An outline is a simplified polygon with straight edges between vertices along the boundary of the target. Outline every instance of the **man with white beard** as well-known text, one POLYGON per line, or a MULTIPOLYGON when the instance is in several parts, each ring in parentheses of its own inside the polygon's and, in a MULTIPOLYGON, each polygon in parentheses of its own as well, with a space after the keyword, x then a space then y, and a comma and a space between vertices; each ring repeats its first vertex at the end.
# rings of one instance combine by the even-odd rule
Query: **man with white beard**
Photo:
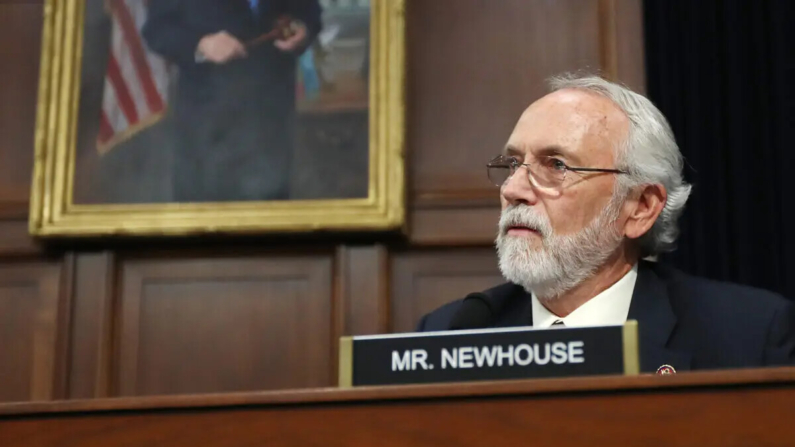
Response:
MULTIPOLYGON (((500 270, 509 282, 483 292, 491 315, 485 327, 531 326, 541 328, 624 324, 629 319, 639 320, 641 371, 670 373, 681 370, 795 364, 795 306, 781 296, 762 290, 696 278, 649 260, 662 252, 673 250, 678 233, 677 222, 691 190, 682 177, 683 160, 666 118, 647 98, 598 77, 565 75, 550 79, 551 92, 528 107, 521 116, 502 153, 488 163, 489 179, 500 188, 502 211, 496 243, 500 270)), ((418 331, 449 330, 464 300, 454 301, 421 318, 418 331)))

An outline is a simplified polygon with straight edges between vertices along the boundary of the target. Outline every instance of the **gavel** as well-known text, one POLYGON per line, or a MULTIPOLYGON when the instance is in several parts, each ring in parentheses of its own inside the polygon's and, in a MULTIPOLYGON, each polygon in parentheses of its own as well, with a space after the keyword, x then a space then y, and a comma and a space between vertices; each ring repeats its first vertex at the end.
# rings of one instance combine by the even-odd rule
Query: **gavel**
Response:
POLYGON ((284 16, 280 16, 276 21, 273 29, 268 32, 246 42, 245 43, 246 48, 252 48, 267 42, 275 40, 287 39, 296 33, 294 26, 296 22, 293 21, 292 17, 286 15, 284 16))

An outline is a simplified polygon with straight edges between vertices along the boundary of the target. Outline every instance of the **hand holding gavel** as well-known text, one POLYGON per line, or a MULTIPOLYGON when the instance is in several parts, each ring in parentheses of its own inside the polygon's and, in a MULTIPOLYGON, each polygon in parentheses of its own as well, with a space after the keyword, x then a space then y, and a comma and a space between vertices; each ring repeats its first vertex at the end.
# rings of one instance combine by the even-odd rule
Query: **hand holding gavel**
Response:
POLYGON ((287 52, 295 50, 302 45, 306 38, 307 34, 307 30, 305 25, 299 21, 295 20, 288 16, 282 16, 277 21, 273 30, 254 39, 246 42, 246 48, 251 48, 266 42, 273 40, 276 47, 281 50, 287 52))
POLYGON ((292 19, 288 15, 279 18, 272 30, 244 43, 226 31, 222 31, 205 36, 200 40, 197 50, 203 60, 218 64, 224 64, 232 60, 248 56, 247 50, 273 40, 275 46, 283 52, 293 51, 302 45, 307 35, 306 25, 292 19))

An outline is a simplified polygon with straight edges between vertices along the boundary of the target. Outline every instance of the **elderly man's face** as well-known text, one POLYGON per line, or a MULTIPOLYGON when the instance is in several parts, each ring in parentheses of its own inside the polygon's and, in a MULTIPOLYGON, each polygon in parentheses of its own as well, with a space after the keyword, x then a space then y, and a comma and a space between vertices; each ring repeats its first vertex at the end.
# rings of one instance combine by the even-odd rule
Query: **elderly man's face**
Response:
MULTIPOLYGON (((532 104, 521 116, 507 143, 507 155, 513 156, 523 163, 554 158, 572 167, 614 168, 615 146, 626 137, 629 126, 628 120, 621 110, 608 99, 586 91, 568 89, 551 93, 532 104)), ((614 174, 568 172, 562 186, 554 190, 537 187, 528 182, 526 168, 522 168, 504 184, 500 193, 503 210, 512 205, 526 205, 545 216, 556 236, 564 236, 576 234, 594 220, 610 201, 616 179, 614 174)), ((538 232, 522 228, 507 229, 507 236, 526 238, 531 246, 541 245, 541 236, 538 232)))

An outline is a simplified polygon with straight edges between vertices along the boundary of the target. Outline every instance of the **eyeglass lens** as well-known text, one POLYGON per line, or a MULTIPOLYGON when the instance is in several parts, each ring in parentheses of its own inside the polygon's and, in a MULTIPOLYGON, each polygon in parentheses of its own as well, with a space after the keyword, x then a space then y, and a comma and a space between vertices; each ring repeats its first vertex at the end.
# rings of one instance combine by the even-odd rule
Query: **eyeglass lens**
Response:
POLYGON ((501 187, 523 165, 527 171, 528 180, 537 187, 550 188, 559 187, 564 180, 566 173, 566 169, 561 169, 552 163, 541 160, 534 160, 530 163, 524 164, 520 164, 510 157, 498 157, 489 162, 487 171, 489 180, 495 185, 501 187))

